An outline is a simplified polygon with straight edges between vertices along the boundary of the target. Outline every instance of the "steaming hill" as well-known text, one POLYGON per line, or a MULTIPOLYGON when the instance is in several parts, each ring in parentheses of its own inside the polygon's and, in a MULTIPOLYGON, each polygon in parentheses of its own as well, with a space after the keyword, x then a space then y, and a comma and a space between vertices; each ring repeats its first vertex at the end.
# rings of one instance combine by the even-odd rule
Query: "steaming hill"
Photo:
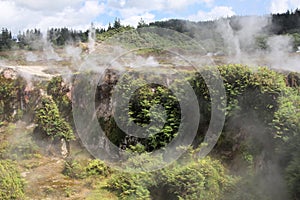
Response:
MULTIPOLYGON (((204 52, 214 60, 216 64, 224 64, 237 63, 258 66, 267 66, 283 70, 298 70, 298 65, 299 57, 297 52, 300 45, 299 18, 299 10, 294 11, 296 12, 266 16, 237 16, 225 19, 220 19, 215 21, 201 22, 194 22, 174 19, 166 21, 155 22, 148 24, 140 23, 139 28, 159 27, 174 30, 186 35, 194 40, 202 47, 204 52)), ((50 68, 55 68, 55 66, 66 66, 72 68, 79 63, 73 60, 79 60, 93 50, 93 45, 99 46, 106 45, 108 39, 117 35, 131 48, 136 47, 140 48, 139 44, 159 44, 160 48, 165 46, 180 49, 191 49, 195 48, 195 43, 181 43, 176 41, 172 41, 171 37, 167 38, 153 32, 142 33, 142 29, 137 30, 132 27, 122 25, 118 20, 118 23, 114 23, 115 27, 111 27, 106 30, 91 26, 91 28, 85 32, 72 30, 65 28, 50 29, 44 37, 39 30, 29 30, 18 35, 16 40, 12 38, 11 34, 7 29, 3 29, 1 35, 3 41, 0 45, 1 62, 7 65, 30 65, 43 66, 49 64, 50 68)), ((96 48, 100 52, 110 48, 96 48)))
POLYGON ((107 30, 92 28, 85 32, 71 31, 65 28, 50 30, 46 41, 38 30, 25 33, 17 42, 8 37, 1 44, 0 101, 0 198, 5 199, 176 199, 224 200, 257 199, 299 199, 300 173, 300 145, 300 98, 299 94, 300 76, 298 70, 299 56, 296 52, 299 30, 296 21, 299 11, 282 15, 262 17, 236 17, 209 22, 192 22, 181 20, 173 20, 140 25, 140 29, 118 25, 107 30), (126 159, 122 169, 127 170, 156 167, 167 161, 169 157, 152 157, 150 152, 164 148, 178 136, 180 124, 186 128, 184 134, 189 136, 192 125, 197 125, 196 135, 190 146, 174 149, 171 153, 181 149, 187 150, 180 158, 163 169, 135 174, 116 170, 113 166, 96 158, 95 154, 88 152, 85 142, 90 142, 92 148, 102 147, 113 155, 114 150, 109 147, 109 140, 117 147, 117 153, 114 157, 126 159), (207 75, 213 84, 217 81, 219 72, 226 96, 217 108, 217 121, 221 121, 220 113, 226 114, 220 137, 208 157, 202 158, 198 154, 207 144, 203 142, 212 120, 211 114, 212 104, 211 96, 219 92, 218 88, 209 88, 203 76, 207 75), (130 120, 145 128, 153 119, 165 120, 161 129, 153 128, 156 132, 147 138, 137 137, 132 126, 121 129, 115 119, 114 101, 113 91, 118 89, 122 91, 120 99, 130 103, 119 112, 130 116, 130 120), (89 123, 94 120, 103 129, 108 139, 99 140, 98 134, 89 123), (183 117, 181 99, 190 113, 200 112, 200 121, 195 121, 195 116, 183 117), (84 140, 76 127, 74 116, 82 117, 83 135, 91 136, 84 140), (193 90, 196 96, 193 100, 186 92, 185 81, 193 90), (91 119, 86 118, 86 110, 91 107, 96 110, 91 119), (127 158, 128 153, 141 154, 142 157, 127 158), (179 31, 179 33, 158 29, 154 27, 160 27, 179 31), (153 107, 159 104, 164 108, 164 112, 153 107), (202 71, 195 71, 195 63, 200 65, 202 71), (218 68, 218 73, 212 73, 212 66, 218 68), (199 110, 188 106, 199 105, 199 110), (146 80, 159 83, 147 84, 146 80), (91 99, 87 98, 94 88, 91 99), (92 89, 94 79, 98 81, 92 89), (281 74, 282 69, 290 71, 281 74), (136 88, 132 95, 130 88, 136 88), (89 99, 96 104, 91 106, 89 99), (287 17, 288 21, 280 22, 287 17))

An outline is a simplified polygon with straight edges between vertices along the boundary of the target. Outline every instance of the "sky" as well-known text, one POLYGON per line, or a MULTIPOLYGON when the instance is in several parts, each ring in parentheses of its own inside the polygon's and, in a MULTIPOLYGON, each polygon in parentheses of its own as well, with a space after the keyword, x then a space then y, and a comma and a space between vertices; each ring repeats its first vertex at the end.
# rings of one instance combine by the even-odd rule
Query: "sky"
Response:
POLYGON ((42 30, 46 30, 52 27, 66 27, 76 29, 86 30, 92 22, 98 27, 107 27, 108 23, 113 21, 117 18, 121 19, 121 24, 126 25, 136 26, 141 18, 147 23, 154 21, 172 19, 184 19, 194 21, 203 21, 217 19, 223 17, 229 17, 235 15, 267 15, 271 13, 280 13, 300 8, 300 0, 86 0, 28 0, 0 0, 0 28, 6 27, 13 32, 23 31, 27 29, 38 28, 42 30))

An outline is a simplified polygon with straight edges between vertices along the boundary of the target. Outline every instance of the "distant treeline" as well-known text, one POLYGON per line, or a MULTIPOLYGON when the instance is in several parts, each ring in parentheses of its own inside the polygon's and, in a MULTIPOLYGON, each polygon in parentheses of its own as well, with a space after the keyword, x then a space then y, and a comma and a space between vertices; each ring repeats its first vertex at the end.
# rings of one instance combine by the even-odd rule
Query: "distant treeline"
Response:
POLYGON ((288 11, 286 13, 280 14, 273 14, 272 17, 273 28, 272 31, 274 34, 279 34, 296 33, 300 33, 300 10, 298 9, 297 8, 294 12, 288 11))
POLYGON ((35 50, 39 50, 43 48, 44 38, 49 42, 55 46, 63 46, 67 44, 72 44, 80 42, 87 42, 89 37, 89 33, 92 29, 96 34, 101 34, 109 31, 123 27, 120 22, 120 19, 116 19, 112 26, 109 22, 109 25, 107 29, 101 28, 95 28, 92 23, 91 28, 85 31, 79 30, 75 30, 64 27, 65 28, 54 28, 48 29, 46 33, 46 37, 44 37, 42 32, 38 29, 29 29, 23 32, 19 32, 16 36, 13 36, 12 32, 6 28, 2 28, 0 35, 0 50, 20 49, 35 50))
MULTIPOLYGON (((153 26, 171 29, 188 35, 192 37, 198 37, 201 35, 200 39, 210 39, 219 40, 218 36, 212 31, 216 26, 216 21, 192 22, 185 20, 172 19, 167 21, 158 21, 147 24, 141 19, 137 27, 146 27, 153 26)), ((19 32, 17 36, 13 36, 11 32, 6 28, 2 28, 0 35, 0 50, 20 49, 37 50, 41 49, 43 45, 43 35, 39 29, 26 30, 25 32, 19 32)), ((296 9, 295 11, 288 11, 282 14, 272 14, 272 24, 265 29, 270 34, 300 34, 300 10, 296 9)), ((63 46, 70 43, 87 42, 88 40, 90 30, 83 31, 81 30, 75 30, 67 28, 52 28, 47 30, 46 40, 56 46, 63 46)), ((100 40, 116 33, 125 30, 133 29, 133 27, 121 25, 120 19, 116 18, 113 24, 109 23, 108 29, 102 28, 95 28, 92 23, 91 29, 94 29, 96 36, 100 40)), ((236 22, 243 17, 241 16, 236 16, 229 18, 231 26, 235 30, 239 30, 239 26, 236 22)))
MULTIPOLYGON (((273 14, 271 15, 272 21, 271 27, 266 27, 270 33, 275 34, 300 33, 300 10, 296 9, 295 11, 287 11, 286 13, 278 14, 273 14)), ((191 35, 191 30, 196 27, 200 27, 211 28, 215 26, 216 21, 208 21, 192 22, 184 20, 172 19, 171 20, 165 21, 158 21, 150 23, 149 26, 156 26, 164 28, 168 28, 183 33, 190 33, 191 35)), ((238 30, 239 26, 235 23, 239 19, 243 18, 243 16, 234 16, 230 18, 229 17, 230 23, 231 25, 234 30, 238 30)))

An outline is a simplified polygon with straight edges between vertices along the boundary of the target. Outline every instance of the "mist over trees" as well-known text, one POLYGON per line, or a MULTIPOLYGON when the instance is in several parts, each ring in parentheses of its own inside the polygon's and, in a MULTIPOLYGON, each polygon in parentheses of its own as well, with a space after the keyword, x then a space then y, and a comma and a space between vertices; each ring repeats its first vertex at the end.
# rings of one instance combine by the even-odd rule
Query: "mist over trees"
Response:
MULTIPOLYGON (((51 28, 47 30, 46 35, 42 34, 41 30, 37 29, 26 30, 15 35, 7 28, 3 27, 0 34, 0 50, 20 49, 35 50, 41 50, 43 42, 45 41, 49 42, 55 46, 63 46, 67 44, 71 44, 88 41, 88 37, 90 30, 76 30, 64 27, 62 28, 51 28)), ((148 27, 157 27, 170 29, 186 34, 191 37, 197 39, 211 39, 220 40, 218 44, 222 45, 221 38, 215 30, 218 22, 218 20, 212 21, 207 21, 193 22, 185 20, 173 19, 165 21, 158 21, 147 24, 142 18, 138 23, 137 28, 148 27)), ((278 14, 273 14, 269 16, 262 16, 265 17, 271 17, 271 24, 265 27, 265 31, 270 35, 276 35, 289 34, 293 36, 295 40, 295 50, 300 43, 300 10, 296 9, 295 11, 287 11, 286 13, 278 14)), ((132 29, 133 27, 122 25, 120 19, 116 18, 114 22, 109 24, 107 28, 95 28, 96 36, 102 40, 116 33, 132 29)), ((237 21, 248 16, 235 16, 228 18, 232 30, 238 31, 240 27, 237 21)), ((262 43, 264 38, 260 37, 258 40, 258 48, 265 48, 266 44, 262 43)))

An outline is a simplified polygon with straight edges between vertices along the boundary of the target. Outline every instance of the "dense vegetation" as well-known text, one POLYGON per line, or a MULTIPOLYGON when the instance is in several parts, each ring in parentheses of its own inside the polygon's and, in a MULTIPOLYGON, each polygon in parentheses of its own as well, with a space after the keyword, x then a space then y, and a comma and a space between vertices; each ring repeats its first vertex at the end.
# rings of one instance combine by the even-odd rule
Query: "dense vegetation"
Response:
POLYGON ((190 162, 186 162, 182 163, 178 162, 167 168, 151 173, 129 174, 131 173, 118 173, 113 176, 108 184, 108 188, 118 193, 121 199, 200 199, 220 199, 223 194, 229 191, 234 184, 236 180, 226 173, 224 167, 219 161, 213 160, 210 158, 206 158, 201 160, 194 160, 190 162))
MULTIPOLYGON (((99 122, 110 139, 120 148, 141 153, 148 152, 165 147, 172 139, 176 138, 181 116, 180 107, 177 100, 172 91, 183 92, 180 78, 185 77, 196 93, 199 103, 201 114, 198 131, 191 150, 169 167, 153 172, 146 172, 138 174, 130 174, 112 170, 102 162, 97 160, 91 160, 87 162, 81 162, 73 158, 66 159, 64 174, 73 179, 87 179, 91 176, 109 178, 107 189, 124 199, 249 199, 280 199, 284 198, 295 199, 299 198, 300 165, 299 160, 300 123, 299 109, 300 105, 299 84, 299 74, 295 73, 285 74, 279 73, 264 67, 252 68, 241 65, 226 65, 218 67, 224 82, 227 98, 226 119, 223 131, 217 144, 209 156, 203 159, 197 158, 197 151, 210 122, 210 93, 201 75, 209 72, 209 68, 205 69, 201 73, 196 73, 186 70, 180 70, 178 75, 174 74, 168 88, 157 84, 145 84, 146 79, 163 80, 164 75, 153 75, 146 78, 133 70, 122 79, 122 85, 118 87, 126 92, 126 88, 135 87, 139 88, 130 99, 122 99, 129 102, 129 107, 121 111, 130 115, 132 121, 142 126, 149 124, 150 114, 153 119, 162 120, 164 114, 150 109, 153 105, 161 104, 166 111, 166 122, 157 134, 150 134, 149 138, 144 139, 128 136, 116 126, 113 115, 106 117, 99 117, 99 122), (277 181, 275 185, 274 176, 277 181)), ((14 122, 15 120, 27 118, 29 113, 34 116, 34 121, 37 125, 32 136, 54 140, 53 145, 58 145, 58 141, 62 138, 69 142, 75 139, 73 132, 71 100, 67 96, 69 88, 60 76, 54 77, 46 84, 36 84, 37 89, 45 90, 46 94, 25 91, 26 81, 20 77, 12 70, 6 70, 1 73, 1 123, 4 128, 7 122, 14 122)), ((138 166, 144 163, 158 164, 163 161, 148 157, 147 153, 142 162, 138 160, 129 160, 130 166, 138 166)), ((15 177, 14 182, 5 186, 11 188, 18 187, 20 193, 4 195, 23 195, 23 182, 15 177)), ((102 87, 107 82, 98 84, 98 89, 101 95, 96 94, 96 103, 102 95, 109 97, 111 93, 103 94, 102 87)), ((1 147, 1 152, 5 152, 7 147, 4 141, 1 147)), ((113 82, 109 85, 112 89, 117 82, 113 82)), ((5 141, 8 136, 1 138, 5 141)), ((3 158, 7 157, 2 153, 3 158)))
POLYGON ((74 139, 74 137, 72 129, 69 124, 65 121, 65 119, 61 117, 58 109, 57 106, 51 97, 46 96, 41 98, 41 106, 37 108, 36 113, 36 122, 38 125, 37 129, 43 133, 47 135, 52 137, 53 139, 58 138, 63 138, 67 140, 68 141, 74 139))
MULTIPOLYGON (((237 185, 231 185, 230 190, 223 198, 234 199, 281 199, 286 197, 283 191, 275 192, 266 186, 270 184, 274 187, 283 188, 287 183, 291 196, 298 196, 299 172, 298 161, 299 149, 296 144, 299 140, 299 88, 287 86, 288 79, 284 75, 263 67, 254 70, 246 66, 236 65, 228 65, 218 67, 224 80, 227 97, 227 115, 223 132, 210 157, 218 158, 228 165, 236 177, 237 185), (272 183, 272 175, 268 174, 273 170, 273 165, 277 166, 275 173, 279 176, 277 184, 272 183), (255 184, 261 184, 260 188, 256 188, 255 184)), ((138 123, 147 123, 150 105, 161 103, 167 109, 167 122, 161 132, 151 136, 146 140, 132 137, 125 143, 129 149, 140 152, 152 150, 166 145, 170 142, 170 138, 176 137, 178 124, 175 119, 180 119, 180 112, 176 112, 177 107, 172 95, 161 86, 152 85, 140 88, 135 94, 130 107, 122 112, 130 113, 132 120, 138 123), (157 90, 157 94, 152 92, 157 90)), ((215 188, 215 197, 209 197, 209 187, 205 190, 208 194, 196 193, 202 190, 201 182, 197 182, 199 188, 188 192, 181 184, 180 180, 170 183, 166 180, 159 182, 153 181, 162 178, 163 174, 148 173, 134 176, 122 174, 111 183, 111 188, 117 191, 125 199, 137 198, 146 199, 151 197, 164 199, 173 193, 172 199, 195 199, 195 195, 200 199, 219 199, 217 191, 224 192, 222 185, 215 188), (163 195, 154 188, 167 188, 163 195), (179 184, 180 189, 175 187, 173 191, 171 184, 179 184), (157 193, 162 195, 159 197, 153 197, 157 193), (167 190, 172 191, 168 195, 167 190)), ((181 72, 187 74, 188 79, 197 93, 202 113, 202 119, 199 123, 199 128, 193 147, 197 147, 202 140, 209 123, 210 115, 210 99, 208 90, 199 73, 181 72)), ((165 169, 170 177, 177 177, 176 172, 185 174, 178 177, 184 179, 183 184, 194 185, 193 173, 188 171, 198 167, 199 161, 190 161, 191 167, 174 165, 175 169, 165 169)), ((121 145, 126 138, 113 121, 109 119, 100 125, 110 127, 108 134, 113 136, 117 145, 121 145)), ((132 75, 132 81, 127 82, 131 84, 143 85, 143 77, 132 75)), ((180 86, 176 85, 176 77, 170 87, 180 91, 180 86)), ((161 118, 161 113, 152 112, 153 118, 161 118)), ((130 88, 124 81, 122 85, 123 88, 130 88)), ((152 77, 159 80, 160 76, 152 77)), ((138 165, 139 161, 132 161, 138 165)), ((217 181, 222 177, 216 177, 217 181)), ((223 176, 217 173, 216 176, 223 176)), ((143 163, 148 163, 144 159, 143 163)), ((151 160, 151 162, 160 162, 151 160)))
POLYGON ((16 74, 13 70, 8 70, 6 75, 3 71, 0 74, 0 80, 1 84, 0 93, 0 118, 1 122, 6 120, 13 121, 19 119, 20 116, 23 108, 22 107, 25 100, 26 99, 22 98, 24 94, 25 85, 26 83, 24 79, 16 74), (16 111, 18 112, 13 112, 16 111))
POLYGON ((8 160, 0 160, 0 198, 3 199, 23 199, 24 197, 24 180, 22 179, 21 178, 16 166, 16 164, 8 160))

